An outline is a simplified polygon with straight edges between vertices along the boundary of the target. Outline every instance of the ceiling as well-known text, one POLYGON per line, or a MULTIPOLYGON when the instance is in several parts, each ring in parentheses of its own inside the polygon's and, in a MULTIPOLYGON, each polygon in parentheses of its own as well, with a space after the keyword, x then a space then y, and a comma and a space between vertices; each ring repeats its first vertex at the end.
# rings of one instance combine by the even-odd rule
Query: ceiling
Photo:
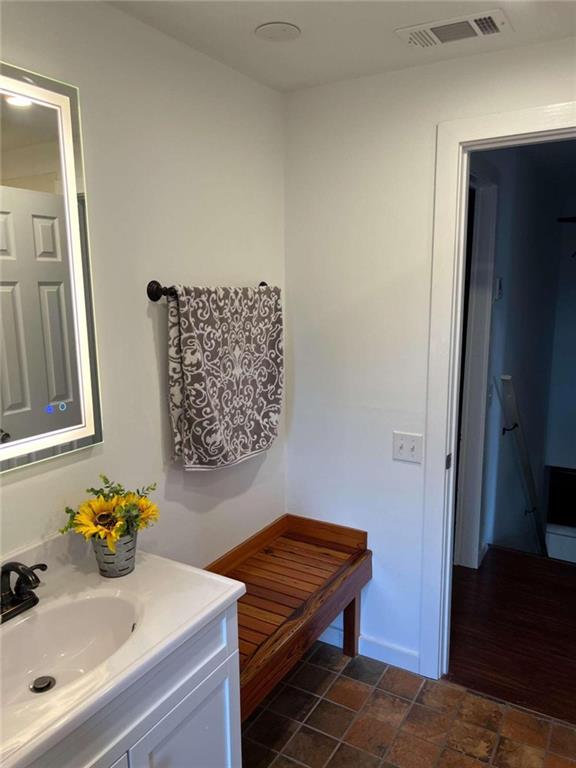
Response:
POLYGON ((282 1, 205 0, 201 2, 186 0, 130 0, 112 3, 126 13, 260 82, 282 91, 290 91, 344 79, 415 66, 420 64, 527 45, 576 35, 576 0, 557 2, 553 0, 462 2, 355 0, 302 0, 282 1), (395 30, 400 27, 448 19, 473 13, 490 11, 496 8, 503 9, 513 28, 513 33, 449 43, 430 49, 413 49, 395 35, 395 30), (253 33, 255 27, 268 21, 289 21, 301 27, 302 35, 297 41, 284 43, 274 43, 256 38, 253 33))
POLYGON ((0 131, 2 152, 42 143, 59 141, 58 114, 56 110, 39 104, 33 104, 28 107, 17 107, 9 105, 5 100, 0 99, 0 131))

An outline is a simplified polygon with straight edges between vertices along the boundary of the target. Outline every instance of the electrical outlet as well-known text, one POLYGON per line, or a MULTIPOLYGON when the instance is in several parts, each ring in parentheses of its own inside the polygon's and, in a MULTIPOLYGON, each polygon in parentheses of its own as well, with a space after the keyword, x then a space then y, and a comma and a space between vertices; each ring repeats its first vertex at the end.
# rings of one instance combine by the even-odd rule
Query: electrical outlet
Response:
POLYGON ((417 463, 422 463, 423 459, 423 444, 424 438, 422 434, 412 433, 405 433, 393 431, 393 459, 396 460, 417 463))

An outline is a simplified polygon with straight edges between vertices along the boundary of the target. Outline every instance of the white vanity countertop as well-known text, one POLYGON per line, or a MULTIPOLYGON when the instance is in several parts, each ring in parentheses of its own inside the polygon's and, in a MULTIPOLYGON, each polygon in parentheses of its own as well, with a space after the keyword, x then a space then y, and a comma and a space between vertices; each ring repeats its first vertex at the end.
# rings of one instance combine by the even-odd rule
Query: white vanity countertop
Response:
MULTIPOLYGON (((2 698, 0 764, 5 768, 19 765, 51 746, 77 727, 245 593, 242 583, 177 562, 146 553, 138 553, 134 572, 118 579, 103 578, 98 574, 93 553, 78 564, 50 562, 48 572, 41 574, 42 584, 36 591, 41 601, 37 606, 0 626, 0 649, 7 674, 3 675, 0 691, 2 698), (51 661, 60 655, 59 642, 64 642, 74 650, 74 632, 86 635, 92 631, 89 622, 97 626, 101 616, 103 633, 95 632, 94 642, 80 638, 78 644, 83 647, 76 665, 80 671, 61 681, 50 692, 35 694, 28 690, 29 675, 50 674, 51 661), (92 654, 103 659, 94 668, 84 671, 82 662, 92 654), (28 670, 21 671, 26 665, 25 653, 32 655, 28 670), (11 664, 10 654, 22 657, 11 664), (29 650, 27 638, 35 638, 29 650), (64 640, 58 640, 59 633, 65 631, 64 640)), ((21 554, 19 559, 29 565, 38 560, 21 554)))

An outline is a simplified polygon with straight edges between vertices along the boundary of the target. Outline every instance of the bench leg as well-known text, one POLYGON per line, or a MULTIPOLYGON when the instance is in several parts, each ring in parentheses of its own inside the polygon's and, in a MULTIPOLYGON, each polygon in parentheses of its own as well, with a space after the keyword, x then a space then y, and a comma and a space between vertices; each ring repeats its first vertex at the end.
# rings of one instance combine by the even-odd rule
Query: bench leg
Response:
POLYGON ((348 605, 344 610, 343 619, 343 653, 352 657, 358 655, 358 641, 360 629, 360 595, 357 595, 348 605))

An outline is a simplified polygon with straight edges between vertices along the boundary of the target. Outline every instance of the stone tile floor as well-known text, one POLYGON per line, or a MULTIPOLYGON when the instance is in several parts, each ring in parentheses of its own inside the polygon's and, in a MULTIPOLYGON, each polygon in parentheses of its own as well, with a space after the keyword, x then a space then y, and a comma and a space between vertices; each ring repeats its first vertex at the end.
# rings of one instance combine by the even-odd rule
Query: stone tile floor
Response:
POLYGON ((348 658, 336 647, 317 642, 307 656, 276 688, 253 714, 243 728, 243 768, 440 768, 576 768, 576 727, 481 695, 450 683, 433 681, 366 657, 348 658))

